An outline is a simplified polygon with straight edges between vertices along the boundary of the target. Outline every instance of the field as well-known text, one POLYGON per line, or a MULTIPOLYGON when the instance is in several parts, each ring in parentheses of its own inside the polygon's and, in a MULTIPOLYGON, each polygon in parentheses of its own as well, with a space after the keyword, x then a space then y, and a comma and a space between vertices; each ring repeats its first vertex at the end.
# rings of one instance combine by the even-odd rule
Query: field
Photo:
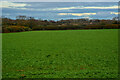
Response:
POLYGON ((70 30, 50 31, 32 31, 28 32, 10 33, 3 33, 2 44, 3 48, 2 59, 3 63, 2 67, 3 74, 2 72, 3 78, 116 78, 118 74, 118 29, 113 29, 115 30, 109 29, 105 29, 103 30, 70 30))

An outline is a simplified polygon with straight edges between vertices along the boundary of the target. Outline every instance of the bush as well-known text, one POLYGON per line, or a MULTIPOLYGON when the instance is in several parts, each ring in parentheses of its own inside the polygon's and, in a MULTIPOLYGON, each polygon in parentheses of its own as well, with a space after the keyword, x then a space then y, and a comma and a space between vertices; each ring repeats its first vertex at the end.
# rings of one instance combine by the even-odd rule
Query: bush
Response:
POLYGON ((84 28, 87 29, 118 29, 118 27, 119 29, 118 24, 108 24, 104 25, 88 25, 84 28))
POLYGON ((46 26, 35 26, 37 27, 33 27, 32 30, 44 30, 44 27, 46 26))
POLYGON ((3 33, 16 32, 28 31, 31 30, 30 28, 22 26, 7 26, 9 27, 5 27, 1 30, 3 30, 3 33))
POLYGON ((106 26, 105 24, 105 29, 118 29, 119 28, 118 24, 107 24, 106 26))
POLYGON ((28 27, 24 27, 24 30, 26 31, 30 31, 33 30, 28 27))

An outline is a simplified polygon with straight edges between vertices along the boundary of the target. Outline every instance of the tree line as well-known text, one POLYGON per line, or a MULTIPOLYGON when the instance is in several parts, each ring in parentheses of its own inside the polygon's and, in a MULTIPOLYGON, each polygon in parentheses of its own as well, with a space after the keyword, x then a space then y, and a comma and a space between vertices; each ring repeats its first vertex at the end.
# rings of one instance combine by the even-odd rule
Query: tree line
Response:
POLYGON ((93 20, 85 19, 75 19, 61 20, 57 21, 51 20, 46 20, 36 19, 33 17, 21 16, 17 16, 16 19, 12 19, 4 17, 5 18, 0 18, 2 21, 2 31, 3 33, 18 32, 28 31, 43 30, 69 30, 84 29, 119 29, 119 24, 118 26, 119 21, 117 20, 107 20, 91 19, 93 20))

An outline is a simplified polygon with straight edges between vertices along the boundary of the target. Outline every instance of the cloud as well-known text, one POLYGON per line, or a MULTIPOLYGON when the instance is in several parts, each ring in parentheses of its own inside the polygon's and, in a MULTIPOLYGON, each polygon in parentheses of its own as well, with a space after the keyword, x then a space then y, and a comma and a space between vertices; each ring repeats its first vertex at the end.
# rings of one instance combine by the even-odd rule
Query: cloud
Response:
POLYGON ((118 9, 118 6, 110 6, 108 7, 84 7, 84 9, 118 9))
POLYGON ((112 14, 111 15, 111 11, 100 11, 96 12, 96 15, 92 15, 89 17, 100 19, 112 19, 112 18, 117 16, 112 14))
POLYGON ((109 14, 115 14, 116 15, 120 14, 120 12, 112 12, 109 14))
POLYGON ((23 10, 36 11, 55 11, 59 10, 57 11, 65 10, 78 9, 118 9, 118 6, 114 5, 114 6, 103 7, 91 6, 87 7, 83 6, 78 6, 74 7, 76 6, 70 7, 56 8, 49 8, 49 7, 45 9, 41 9, 27 8, 24 7, 28 6, 32 6, 32 5, 24 3, 16 3, 8 1, 0 1, 0 4, 2 3, 2 5, 0 5, 0 7, 1 8, 7 8, 18 9, 23 10))
MULTIPOLYGON (((22 0, 22 2, 119 2, 119 0, 22 0)), ((21 2, 21 0, 11 0, 12 1, 21 2)), ((8 1, 9 1, 9 0, 5 0, 8 1)))
POLYGON ((102 7, 97 7, 93 6, 87 7, 82 6, 79 6, 75 7, 69 7, 59 8, 55 8, 51 10, 64 10, 77 9, 118 9, 118 6, 114 6, 102 7))
POLYGON ((15 3, 7 1, 0 1, 0 4, 3 4, 1 5, 0 6, 0 8, 20 8, 18 9, 22 8, 20 9, 26 9, 23 7, 27 6, 31 6, 30 5, 23 3, 15 3))
POLYGON ((58 13, 58 15, 67 15, 80 16, 85 16, 92 15, 96 15, 96 13, 58 13))
POLYGON ((28 8, 24 8, 27 6, 32 6, 32 5, 24 3, 16 3, 8 1, 0 1, 0 8, 9 8, 22 10, 35 11, 46 11, 50 9, 40 9, 28 8))
POLYGON ((87 17, 89 16, 85 17, 82 18, 89 18, 90 19, 92 17, 87 17))
POLYGON ((63 8, 55 8, 51 10, 65 10, 74 9, 78 9, 80 7, 67 7, 63 8))

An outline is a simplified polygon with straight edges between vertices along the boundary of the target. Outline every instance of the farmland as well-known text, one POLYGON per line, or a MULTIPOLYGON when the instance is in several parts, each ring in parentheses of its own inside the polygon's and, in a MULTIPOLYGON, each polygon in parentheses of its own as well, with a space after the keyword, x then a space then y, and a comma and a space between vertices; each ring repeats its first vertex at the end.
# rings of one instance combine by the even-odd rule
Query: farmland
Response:
POLYGON ((2 54, 2 59, 3 63, 2 68, 3 73, 2 71, 3 78, 116 78, 118 74, 118 29, 105 29, 101 30, 68 30, 48 31, 31 31, 27 32, 11 33, 3 33, 2 37, 2 49, 3 47, 2 54))

